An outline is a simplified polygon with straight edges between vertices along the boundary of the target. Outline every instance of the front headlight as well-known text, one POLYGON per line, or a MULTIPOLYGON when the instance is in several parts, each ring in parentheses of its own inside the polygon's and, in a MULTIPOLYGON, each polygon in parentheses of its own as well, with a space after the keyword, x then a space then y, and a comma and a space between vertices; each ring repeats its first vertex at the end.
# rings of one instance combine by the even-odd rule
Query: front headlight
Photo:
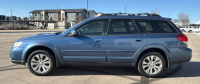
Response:
POLYGON ((13 46, 13 48, 16 48, 20 46, 23 42, 15 42, 13 46))

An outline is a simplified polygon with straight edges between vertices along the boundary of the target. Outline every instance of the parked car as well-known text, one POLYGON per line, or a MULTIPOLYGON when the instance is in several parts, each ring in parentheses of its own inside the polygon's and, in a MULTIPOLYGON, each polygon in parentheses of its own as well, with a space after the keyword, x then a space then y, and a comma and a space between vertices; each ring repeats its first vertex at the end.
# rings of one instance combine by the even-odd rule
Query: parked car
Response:
POLYGON ((194 28, 190 26, 186 26, 188 27, 182 27, 179 29, 183 32, 187 32, 192 29, 194 28))
POLYGON ((200 27, 191 27, 193 28, 189 29, 188 30, 189 33, 196 32, 198 32, 196 33, 200 32, 200 27))
POLYGON ((50 34, 40 34, 32 36, 25 37, 17 40, 12 47, 10 56, 11 62, 25 65, 26 64, 31 72, 36 75, 46 75, 52 72, 55 68, 65 64, 72 65, 76 64, 83 65, 101 65, 110 66, 114 65, 125 66, 132 66, 137 68, 141 75, 148 77, 158 77, 164 74, 162 73, 173 64, 177 64, 191 61, 190 60, 192 55, 192 50, 187 47, 187 43, 188 39, 186 35, 185 35, 172 23, 170 18, 165 18, 155 14, 147 14, 147 16, 139 16, 143 14, 133 15, 127 14, 127 16, 123 15, 116 15, 104 14, 98 17, 88 19, 83 21, 78 24, 63 32, 54 33, 50 34))
POLYGON ((32 24, 27 25, 29 26, 36 27, 36 25, 32 24))

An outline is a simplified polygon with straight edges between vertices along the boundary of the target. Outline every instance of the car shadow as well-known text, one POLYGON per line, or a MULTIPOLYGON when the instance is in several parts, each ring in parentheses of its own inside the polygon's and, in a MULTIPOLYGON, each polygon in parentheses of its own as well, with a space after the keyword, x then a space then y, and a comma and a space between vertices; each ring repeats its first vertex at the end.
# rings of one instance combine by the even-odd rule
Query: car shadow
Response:
POLYGON ((136 68, 129 66, 72 66, 68 67, 64 66, 65 67, 56 68, 52 74, 49 75, 54 76, 72 75, 125 75, 140 76, 140 75, 136 68))
MULTIPOLYGON (((118 75, 135 76, 141 76, 136 67, 126 66, 65 66, 58 68, 54 70, 54 72, 49 76, 56 76, 73 75, 118 75)), ((158 78, 165 78, 182 77, 199 77, 200 75, 200 62, 186 62, 188 63, 177 64, 177 66, 173 67, 174 65, 169 69, 166 70, 169 72, 158 78), (172 68, 174 68, 175 69, 170 69, 172 68)))
POLYGON ((200 70, 199 72, 200 68, 200 62, 188 62, 186 63, 178 64, 177 68, 176 66, 175 69, 168 73, 162 76, 161 77, 161 78, 165 78, 180 77, 199 77, 200 75, 200 70))

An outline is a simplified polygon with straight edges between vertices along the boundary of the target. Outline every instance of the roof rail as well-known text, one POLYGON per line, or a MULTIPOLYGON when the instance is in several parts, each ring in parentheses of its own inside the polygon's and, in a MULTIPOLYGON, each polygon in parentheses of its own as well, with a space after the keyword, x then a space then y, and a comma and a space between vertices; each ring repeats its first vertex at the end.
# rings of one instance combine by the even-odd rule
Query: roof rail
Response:
POLYGON ((121 13, 102 13, 101 17, 102 16, 118 16, 122 15, 133 16, 153 16, 162 17, 160 15, 156 14, 142 13, 123 13, 119 12, 121 13))

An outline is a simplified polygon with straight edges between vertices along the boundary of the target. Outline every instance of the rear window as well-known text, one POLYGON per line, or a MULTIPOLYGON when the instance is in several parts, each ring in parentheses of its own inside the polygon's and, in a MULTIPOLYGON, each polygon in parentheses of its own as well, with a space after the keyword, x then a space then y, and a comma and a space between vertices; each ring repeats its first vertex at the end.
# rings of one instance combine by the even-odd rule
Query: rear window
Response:
POLYGON ((135 20, 135 21, 139 28, 141 32, 146 33, 177 33, 177 31, 166 21, 152 20, 135 20))

